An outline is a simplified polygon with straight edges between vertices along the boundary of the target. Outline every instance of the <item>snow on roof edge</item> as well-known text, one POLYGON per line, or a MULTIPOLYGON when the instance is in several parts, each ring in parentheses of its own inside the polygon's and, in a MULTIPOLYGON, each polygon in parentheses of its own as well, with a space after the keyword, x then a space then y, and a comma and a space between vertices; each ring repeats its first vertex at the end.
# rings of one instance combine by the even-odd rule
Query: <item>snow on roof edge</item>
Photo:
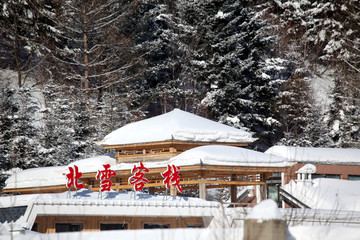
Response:
POLYGON ((318 163, 322 164, 345 165, 360 165, 360 149, 350 148, 327 148, 305 147, 281 146, 274 146, 270 148, 264 153, 272 155, 279 156, 286 158, 291 162, 304 163, 311 163, 315 164, 318 163))

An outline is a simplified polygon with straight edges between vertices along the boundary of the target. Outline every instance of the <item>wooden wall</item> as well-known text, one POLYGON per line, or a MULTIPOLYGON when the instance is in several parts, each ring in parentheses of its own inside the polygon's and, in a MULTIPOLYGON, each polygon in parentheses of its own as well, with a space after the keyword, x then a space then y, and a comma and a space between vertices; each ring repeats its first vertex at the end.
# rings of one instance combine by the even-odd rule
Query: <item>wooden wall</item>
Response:
POLYGON ((37 228, 36 232, 45 233, 55 233, 55 223, 78 223, 82 225, 82 231, 100 231, 100 223, 124 224, 124 223, 128 225, 128 229, 143 229, 145 224, 149 223, 154 224, 169 224, 169 228, 186 228, 190 225, 200 226, 204 227, 203 221, 201 217, 139 217, 118 217, 96 216, 38 216, 35 221, 37 228))

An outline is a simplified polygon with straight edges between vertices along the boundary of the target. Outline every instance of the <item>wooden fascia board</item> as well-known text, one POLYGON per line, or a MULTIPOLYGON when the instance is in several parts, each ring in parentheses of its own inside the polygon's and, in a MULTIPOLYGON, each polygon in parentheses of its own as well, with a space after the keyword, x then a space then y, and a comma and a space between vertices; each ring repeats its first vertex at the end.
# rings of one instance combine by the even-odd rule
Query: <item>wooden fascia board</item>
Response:
POLYGON ((50 186, 39 187, 23 188, 4 189, 3 190, 4 193, 12 193, 16 192, 27 193, 34 193, 53 192, 62 192, 68 190, 68 188, 66 188, 65 183, 64 185, 50 186))
MULTIPOLYGON (((244 174, 242 175, 251 174, 259 174, 279 172, 286 172, 288 167, 250 167, 228 166, 202 165, 194 165, 192 166, 180 166, 180 176, 183 177, 183 175, 189 176, 191 172, 199 171, 203 172, 206 178, 206 172, 218 172, 224 174, 244 174)), ((160 174, 166 170, 166 166, 161 168, 149 168, 149 172, 146 172, 147 178, 151 179, 150 176, 159 174, 158 178, 161 178, 160 174)), ((115 170, 117 175, 115 177, 129 176, 132 175, 130 168, 125 170, 115 170)), ((83 173, 82 178, 95 178, 96 172, 92 172, 90 173, 83 173)))
POLYGON ((161 146, 165 145, 169 146, 182 145, 193 145, 197 146, 210 145, 218 145, 239 146, 248 146, 250 142, 209 142, 189 141, 169 140, 167 141, 152 142, 144 143, 125 144, 121 145, 101 145, 106 149, 120 149, 124 150, 129 149, 140 149, 161 146))
MULTIPOLYGON (((238 181, 226 181, 208 180, 204 180, 205 185, 206 184, 212 184, 206 187, 214 188, 228 186, 233 186, 231 185, 240 186, 259 185, 263 185, 266 183, 262 181, 252 181, 248 182, 238 181)), ((180 185, 182 186, 187 185, 197 185, 201 183, 201 180, 192 180, 188 181, 180 181, 180 185)), ((144 188, 155 187, 160 187, 165 188, 165 187, 164 183, 160 182, 158 183, 149 183, 144 185, 144 188)), ((110 188, 114 190, 119 189, 131 189, 135 186, 128 184, 124 185, 113 186, 110 188)), ((93 191, 99 191, 100 187, 94 187, 90 189, 93 191)))

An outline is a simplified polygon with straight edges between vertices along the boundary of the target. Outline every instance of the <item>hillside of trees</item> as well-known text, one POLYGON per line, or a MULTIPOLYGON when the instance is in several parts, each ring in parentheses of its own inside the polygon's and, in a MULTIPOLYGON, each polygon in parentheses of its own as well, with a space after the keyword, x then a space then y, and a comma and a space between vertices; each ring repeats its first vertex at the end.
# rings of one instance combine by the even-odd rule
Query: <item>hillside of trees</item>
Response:
POLYGON ((86 0, 1 0, 0 8, 0 188, 8 176, 17 168, 23 169, 42 166, 60 165, 104 152, 95 143, 113 130, 126 124, 179 108, 253 133, 259 139, 250 147, 261 152, 276 144, 299 146, 360 148, 360 0, 313 1, 261 0, 209 0, 205 1, 171 0, 162 1, 142 0, 86 0))

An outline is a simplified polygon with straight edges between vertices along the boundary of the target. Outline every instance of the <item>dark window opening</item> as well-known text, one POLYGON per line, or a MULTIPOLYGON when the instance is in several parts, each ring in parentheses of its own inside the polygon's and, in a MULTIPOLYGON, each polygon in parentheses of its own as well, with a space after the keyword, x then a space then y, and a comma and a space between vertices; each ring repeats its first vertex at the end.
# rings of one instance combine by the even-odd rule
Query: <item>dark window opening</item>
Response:
POLYGON ((169 224, 144 224, 144 229, 165 229, 169 228, 169 224))
POLYGON ((348 175, 348 180, 355 181, 359 181, 360 179, 360 175, 348 175))
MULTIPOLYGON (((14 222, 18 220, 20 217, 24 215, 27 208, 27 206, 20 206, 16 207, 2 208, 0 208, 0 223, 2 223, 14 221, 14 222)), ((1 203, 0 206, 1 207, 1 203)))
POLYGON ((194 224, 189 224, 188 223, 187 228, 202 228, 202 225, 194 224))
POLYGON ((31 231, 37 232, 38 230, 38 224, 36 223, 34 223, 31 229, 31 231))
POLYGON ((312 179, 323 178, 329 178, 336 179, 340 179, 340 175, 334 174, 312 174, 312 179))
POLYGON ((70 232, 81 231, 82 227, 81 224, 65 223, 56 223, 55 227, 55 231, 58 232, 70 232))
POLYGON ((128 225, 126 224, 113 224, 101 223, 100 225, 100 229, 101 231, 108 230, 121 230, 128 229, 128 225))

